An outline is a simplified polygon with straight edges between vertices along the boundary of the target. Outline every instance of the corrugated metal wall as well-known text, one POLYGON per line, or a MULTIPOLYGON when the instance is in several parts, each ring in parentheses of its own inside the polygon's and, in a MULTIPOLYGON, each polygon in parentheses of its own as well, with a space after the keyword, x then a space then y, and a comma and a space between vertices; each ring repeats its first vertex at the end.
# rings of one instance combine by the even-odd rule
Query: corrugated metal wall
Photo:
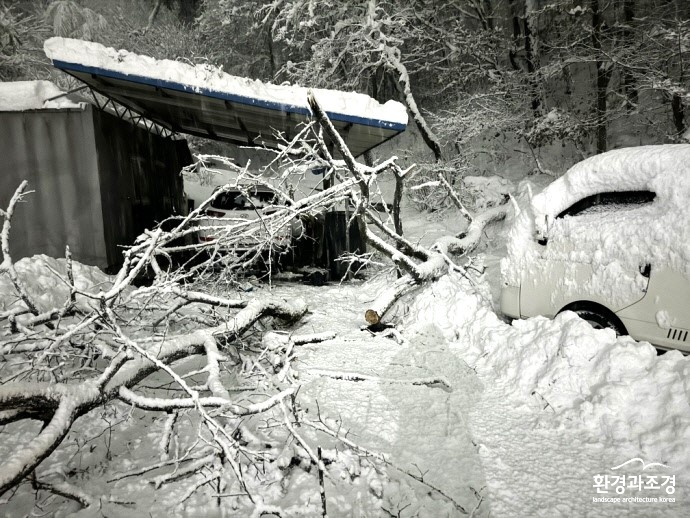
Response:
POLYGON ((63 257, 68 243, 75 259, 83 263, 113 269, 121 263, 123 247, 131 244, 138 234, 173 214, 185 214, 186 207, 180 169, 193 161, 186 141, 163 138, 87 105, 84 110, 73 109, 0 112, 0 206, 5 208, 18 185, 26 178, 29 182, 29 189, 34 191, 18 207, 12 221, 11 250, 14 259, 41 253, 55 257, 63 257))
POLYGON ((82 110, 48 110, 0 113, 0 206, 6 207, 17 186, 24 179, 29 180, 29 189, 35 192, 26 196, 25 201, 19 205, 12 221, 10 249, 14 259, 41 253, 56 257, 64 256, 65 245, 69 244, 74 256, 78 261, 103 267, 107 266, 99 181, 91 107, 82 110))

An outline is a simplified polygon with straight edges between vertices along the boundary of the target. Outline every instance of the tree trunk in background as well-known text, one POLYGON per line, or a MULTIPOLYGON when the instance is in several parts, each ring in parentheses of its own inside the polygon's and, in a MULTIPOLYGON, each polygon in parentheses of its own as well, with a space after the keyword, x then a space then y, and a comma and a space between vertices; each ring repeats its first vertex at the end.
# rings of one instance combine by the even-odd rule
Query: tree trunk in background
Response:
POLYGON ((509 59, 513 70, 521 70, 516 60, 518 47, 521 39, 521 31, 520 18, 517 10, 515 6, 515 0, 509 0, 510 13, 512 21, 513 37, 512 39, 513 43, 509 52, 509 59))
POLYGON ((535 44, 536 39, 533 35, 530 18, 531 18, 529 9, 526 3, 525 7, 524 20, 525 50, 527 67, 529 78, 532 99, 530 100, 534 118, 538 117, 540 113, 540 107, 539 84, 536 75, 536 62, 538 51, 535 44))
POLYGON ((596 67, 596 147, 597 153, 604 153, 607 149, 607 124, 606 120, 607 110, 607 98, 608 86, 611 75, 610 69, 602 59, 601 42, 603 19, 602 13, 600 10, 599 0, 590 0, 590 6, 592 13, 592 43, 595 51, 596 67))
MULTIPOLYGON (((672 104, 671 102, 674 125, 679 136, 681 136, 686 132, 685 113, 685 109, 683 99, 680 94, 674 93, 672 97, 672 104)), ((677 44, 678 58, 678 64, 679 68, 678 79, 679 84, 683 84, 684 80, 684 66, 683 55, 682 34, 680 22, 679 4, 677 0, 674 4, 676 13, 676 21, 678 25, 678 40, 677 44)))
POLYGON ((156 1, 149 15, 148 20, 147 27, 146 25, 145 31, 146 31, 150 30, 160 9, 162 2, 162 0, 156 0, 156 1))
POLYGON ((685 119, 685 112, 684 108, 683 101, 680 95, 674 94, 672 98, 672 104, 671 102, 673 117, 674 125, 679 135, 684 134, 686 130, 685 119))
MULTIPOLYGON (((626 97, 628 110, 636 110, 638 103, 638 92, 636 82, 633 76, 628 69, 624 69, 622 73, 623 90, 626 97)), ((632 43, 632 32, 631 25, 633 21, 635 10, 635 0, 623 0, 623 14, 625 27, 622 34, 623 41, 622 44, 625 45, 632 43)))
POLYGON ((179 5, 178 17, 183 24, 188 25, 192 25, 198 15, 201 1, 199 0, 180 0, 179 5))

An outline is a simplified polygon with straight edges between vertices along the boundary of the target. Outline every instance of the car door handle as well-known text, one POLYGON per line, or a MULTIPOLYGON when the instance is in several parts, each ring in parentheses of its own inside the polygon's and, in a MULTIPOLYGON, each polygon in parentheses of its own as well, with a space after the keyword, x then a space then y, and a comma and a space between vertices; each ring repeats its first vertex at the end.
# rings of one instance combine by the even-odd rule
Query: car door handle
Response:
POLYGON ((648 279, 650 278, 651 270, 651 265, 648 263, 639 266, 639 271, 642 276, 648 279))

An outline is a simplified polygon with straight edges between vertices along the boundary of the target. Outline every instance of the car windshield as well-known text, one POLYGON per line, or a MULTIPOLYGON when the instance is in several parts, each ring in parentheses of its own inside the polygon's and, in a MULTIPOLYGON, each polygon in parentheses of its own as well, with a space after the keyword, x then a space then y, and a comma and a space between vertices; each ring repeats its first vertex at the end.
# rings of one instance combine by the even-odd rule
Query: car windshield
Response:
POLYGON ((211 205, 214 208, 225 210, 251 210, 260 209, 271 206, 275 195, 269 191, 259 191, 244 193, 237 191, 230 191, 218 195, 211 205))

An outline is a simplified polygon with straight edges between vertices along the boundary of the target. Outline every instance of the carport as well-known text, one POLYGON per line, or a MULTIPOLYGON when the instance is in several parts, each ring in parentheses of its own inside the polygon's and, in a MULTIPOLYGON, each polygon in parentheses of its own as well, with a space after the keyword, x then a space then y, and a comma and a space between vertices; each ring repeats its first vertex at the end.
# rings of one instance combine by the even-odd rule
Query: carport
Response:
MULTIPOLYGON (((64 38, 51 38, 45 42, 45 50, 53 65, 76 78, 94 91, 173 132, 193 135, 240 145, 276 147, 281 143, 280 137, 291 139, 311 117, 306 88, 293 85, 275 85, 229 75, 209 67, 189 65, 181 62, 155 59, 105 47, 96 43, 64 38)), ((359 156, 404 131, 407 123, 407 112, 402 104, 392 101, 382 105, 365 94, 318 89, 314 93, 354 155, 359 156)))
MULTIPOLYGON (((118 106, 132 118, 150 121, 172 133, 188 134, 241 146, 276 148, 296 135, 313 118, 307 102, 307 88, 294 85, 275 85, 228 75, 217 69, 202 65, 194 66, 177 61, 161 60, 104 47, 100 44, 65 38, 51 38, 45 42, 45 51, 54 66, 79 80, 102 106, 118 106), (105 97, 104 102, 95 93, 105 97)), ((354 156, 360 156, 404 131, 408 120, 405 106, 392 100, 382 105, 365 94, 316 89, 314 93, 354 156)), ((330 268, 336 274, 339 269, 333 259, 345 251, 364 253, 364 243, 354 226, 347 230, 345 213, 333 211, 322 222, 316 222, 312 237, 319 243, 315 248, 312 243, 297 247, 298 261, 330 268)))

